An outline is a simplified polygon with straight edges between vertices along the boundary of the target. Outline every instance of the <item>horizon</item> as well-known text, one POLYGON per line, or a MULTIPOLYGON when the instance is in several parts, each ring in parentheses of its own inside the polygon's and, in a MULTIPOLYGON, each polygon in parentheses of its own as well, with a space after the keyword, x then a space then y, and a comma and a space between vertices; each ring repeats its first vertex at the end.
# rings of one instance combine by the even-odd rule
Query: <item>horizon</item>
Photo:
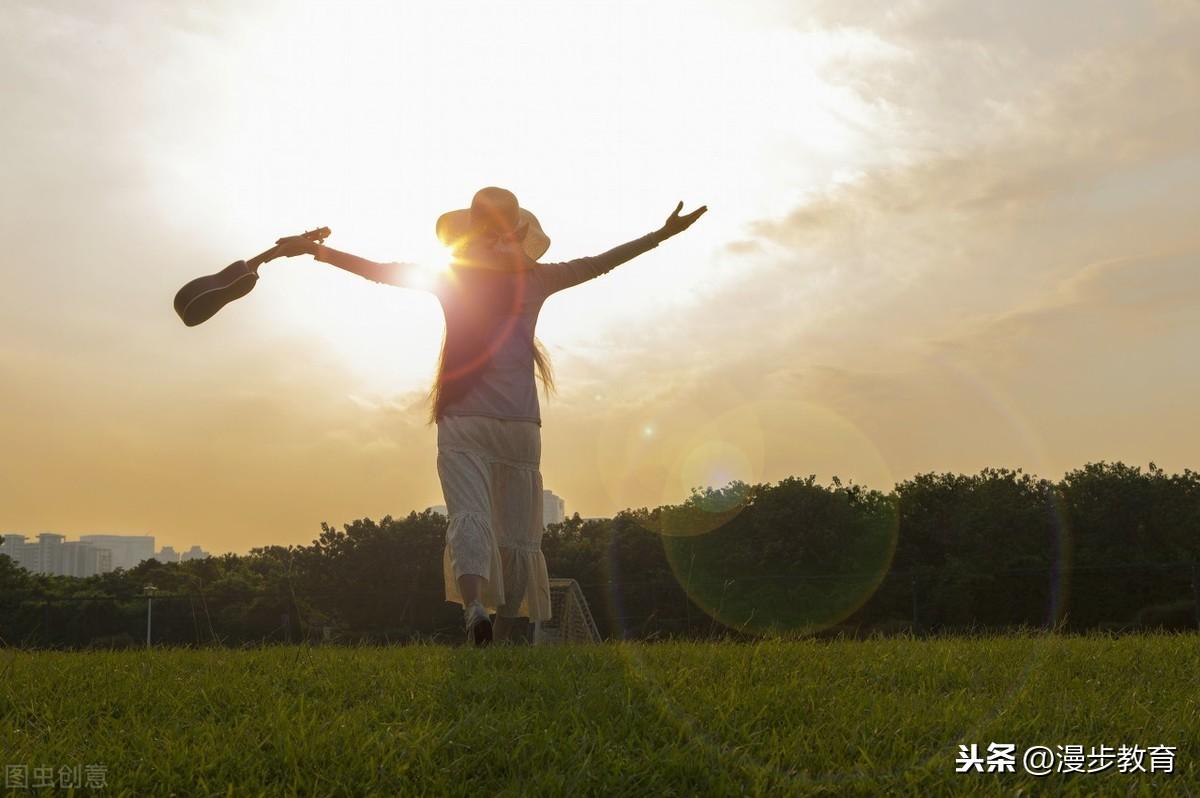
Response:
POLYGON ((442 315, 430 295, 372 283, 303 257, 266 263, 255 291, 194 330, 181 325, 169 302, 183 283, 265 250, 279 237, 328 224, 329 246, 384 261, 430 262, 439 257, 433 222, 487 184, 510 188, 552 239, 543 263, 597 254, 655 229, 678 202, 711 209, 686 233, 547 303, 537 330, 555 365, 559 392, 542 404, 544 477, 582 518, 682 502, 691 488, 816 474, 882 490, 917 475, 1009 468, 1049 479, 1097 461, 1196 469, 1200 282, 1197 179, 1200 175, 1200 10, 1168 0, 1108 8, 1080 2, 973 7, 914 1, 878 14, 868 3, 770 3, 504 7, 425 3, 333 13, 319 3, 81 8, 17 2, 0 37, 10 104, 0 163, 8 185, 0 218, 12 286, 0 295, 0 441, 0 529, 155 536, 155 545, 243 554, 260 545, 309 545, 321 528, 442 503, 425 403, 441 339, 442 315), (500 89, 477 84, 482 67, 500 89))
MULTIPOLYGON (((1099 461, 1080 464, 1055 478, 1031 472, 1020 467, 987 466, 972 475, 961 472, 933 471, 914 473, 886 488, 856 482, 849 478, 843 481, 835 474, 817 484, 828 488, 856 486, 887 495, 895 492, 899 486, 923 476, 939 475, 981 476, 987 471, 1008 472, 1027 476, 1036 480, 1059 484, 1069 475, 1094 465, 1123 466, 1137 473, 1147 475, 1162 473, 1172 477, 1197 472, 1187 467, 1179 471, 1165 470, 1154 461, 1148 462, 1145 469, 1139 464, 1120 461, 1099 461)), ((317 531, 308 542, 295 542, 284 544, 270 542, 242 550, 207 550, 200 544, 163 543, 156 533, 118 533, 99 531, 82 532, 42 529, 34 531, 0 530, 0 539, 10 535, 23 536, 26 540, 34 539, 43 534, 57 535, 66 538, 75 534, 76 541, 66 540, 62 542, 80 542, 84 537, 105 536, 132 538, 150 538, 156 550, 171 548, 179 555, 196 548, 204 549, 204 555, 213 557, 230 554, 242 557, 249 556, 252 548, 267 548, 277 545, 302 547, 312 545, 320 536, 320 522, 317 531)), ((446 516, 445 504, 433 504, 399 513, 389 513, 373 518, 362 516, 334 523, 326 521, 332 528, 338 529, 358 521, 381 522, 387 518, 402 520, 413 514, 419 515, 429 511, 446 516)), ((569 520, 578 515, 582 522, 611 520, 623 512, 635 512, 640 509, 659 509, 668 505, 661 505, 654 507, 623 507, 610 514, 585 516, 577 511, 567 511, 563 520, 569 520)), ((775 487, 781 480, 815 478, 815 474, 806 475, 792 474, 778 480, 748 484, 775 487)), ((723 485, 703 486, 715 489, 730 488, 740 481, 735 480, 723 485)), ((675 505, 682 503, 688 497, 682 497, 675 505)), ((565 498, 554 494, 560 501, 565 498)))

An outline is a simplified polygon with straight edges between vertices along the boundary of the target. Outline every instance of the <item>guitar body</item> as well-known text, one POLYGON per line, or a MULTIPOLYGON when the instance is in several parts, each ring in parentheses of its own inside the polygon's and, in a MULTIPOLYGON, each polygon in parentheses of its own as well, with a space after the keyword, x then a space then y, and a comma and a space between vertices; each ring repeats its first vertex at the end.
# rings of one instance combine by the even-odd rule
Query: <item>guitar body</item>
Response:
POLYGON ((258 279, 257 272, 249 269, 245 261, 239 260, 214 274, 194 279, 181 288, 174 298, 174 308, 187 327, 195 326, 207 320, 227 304, 246 295, 252 290, 258 279))
MULTIPOLYGON (((174 299, 174 308, 186 326, 191 327, 202 323, 210 318, 227 304, 248 294, 258 281, 257 266, 278 256, 278 246, 262 253, 249 261, 238 260, 216 273, 197 278, 184 285, 177 293, 174 299)), ((329 228, 323 227, 303 233, 303 237, 316 242, 322 242, 330 233, 329 228)))

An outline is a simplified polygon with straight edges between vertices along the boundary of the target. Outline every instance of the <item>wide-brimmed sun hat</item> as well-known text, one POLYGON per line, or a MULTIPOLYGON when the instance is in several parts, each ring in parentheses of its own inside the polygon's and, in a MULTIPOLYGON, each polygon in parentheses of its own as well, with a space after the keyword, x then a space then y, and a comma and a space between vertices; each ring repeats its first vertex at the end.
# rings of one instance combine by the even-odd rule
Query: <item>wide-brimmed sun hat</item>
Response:
POLYGON ((527 256, 535 261, 546 252, 551 242, 542 230, 536 216, 526 209, 520 207, 516 197, 511 191, 496 187, 486 187, 476 192, 469 208, 450 211, 441 215, 436 222, 436 232, 439 239, 445 246, 455 248, 484 229, 511 232, 524 225, 526 232, 521 244, 527 256))

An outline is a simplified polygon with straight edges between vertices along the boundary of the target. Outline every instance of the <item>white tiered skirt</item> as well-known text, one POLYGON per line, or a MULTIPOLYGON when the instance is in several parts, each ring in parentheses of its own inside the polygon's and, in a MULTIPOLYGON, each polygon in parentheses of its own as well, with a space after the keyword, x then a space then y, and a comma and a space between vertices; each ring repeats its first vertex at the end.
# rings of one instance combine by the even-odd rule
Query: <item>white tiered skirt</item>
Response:
POLYGON ((449 518, 443 562, 446 601, 463 604, 457 577, 474 573, 484 578, 481 600, 486 609, 507 617, 527 617, 532 621, 550 620, 551 608, 547 564, 540 548, 543 529, 543 484, 540 469, 540 426, 534 422, 505 420, 481 416, 446 416, 437 425, 438 452, 437 467, 449 518))

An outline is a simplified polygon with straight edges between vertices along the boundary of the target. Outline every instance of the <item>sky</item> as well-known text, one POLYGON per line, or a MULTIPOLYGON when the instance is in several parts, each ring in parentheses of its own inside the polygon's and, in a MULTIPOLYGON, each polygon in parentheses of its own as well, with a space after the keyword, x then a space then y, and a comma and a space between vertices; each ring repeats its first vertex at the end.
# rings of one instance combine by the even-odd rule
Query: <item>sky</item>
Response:
POLYGON ((264 264, 255 290, 199 327, 184 328, 170 302, 183 283, 266 249, 279 237, 329 225, 330 246, 380 261, 437 262, 434 220, 487 184, 509 188, 552 240, 543 263, 595 254, 658 228, 678 202, 710 209, 690 230, 608 274, 548 300, 537 329, 554 362, 559 391, 542 403, 544 483, 584 517, 682 501, 693 487, 817 475, 886 490, 918 473, 1016 467, 1051 479, 1100 459, 1180 471, 1200 466, 1200 375, 1193 363, 1200 337, 1200 6, 1193 2, 802 2, 402 3, 236 2, 16 2, 0 24, 0 79, 6 106, 0 129, 0 218, 6 286, 0 295, 0 532, 154 534, 158 543, 221 552, 312 542, 322 524, 403 515, 441 502, 426 400, 442 335, 441 310, 430 294, 378 284, 303 257, 264 264))

